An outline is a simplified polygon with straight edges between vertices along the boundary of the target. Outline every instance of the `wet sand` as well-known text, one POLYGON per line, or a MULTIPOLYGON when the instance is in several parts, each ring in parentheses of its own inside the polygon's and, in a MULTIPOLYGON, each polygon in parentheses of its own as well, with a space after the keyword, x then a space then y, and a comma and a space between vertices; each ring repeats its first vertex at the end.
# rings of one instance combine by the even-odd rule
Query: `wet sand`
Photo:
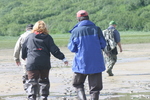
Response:
MULTIPOLYGON (((145 43, 147 44, 130 44, 122 45, 123 49, 123 52, 118 54, 118 61, 114 67, 113 71, 114 75, 113 77, 109 77, 106 72, 103 72, 103 89, 101 92, 100 96, 100 100, 150 100, 150 43, 145 43)), ((1 78, 0 85, 0 100, 26 100, 26 94, 24 90, 23 91, 22 80, 22 68, 17 66, 16 65, 12 57, 13 51, 13 49, 3 49, 1 50, 0 51, 0 80, 1 78)), ((52 64, 52 68, 50 72, 50 79, 51 85, 49 99, 47 100, 76 100, 75 91, 71 84, 72 80, 72 72, 71 67, 74 54, 69 51, 66 47, 61 47, 63 48, 60 48, 63 53, 66 54, 66 57, 69 61, 69 67, 65 66, 62 61, 61 61, 57 59, 52 56, 51 60, 52 64)), ((87 80, 85 84, 85 85, 87 97, 89 98, 89 93, 87 80)))

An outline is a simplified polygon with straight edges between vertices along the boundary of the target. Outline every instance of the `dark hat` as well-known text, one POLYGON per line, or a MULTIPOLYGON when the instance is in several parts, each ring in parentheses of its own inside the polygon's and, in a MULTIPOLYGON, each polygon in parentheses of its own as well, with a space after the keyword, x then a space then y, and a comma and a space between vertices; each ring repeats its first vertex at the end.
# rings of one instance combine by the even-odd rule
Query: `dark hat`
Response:
POLYGON ((85 10, 81 10, 77 12, 77 17, 81 17, 88 16, 88 14, 85 10))
POLYGON ((28 24, 26 27, 26 28, 31 29, 32 29, 34 25, 32 24, 28 24))

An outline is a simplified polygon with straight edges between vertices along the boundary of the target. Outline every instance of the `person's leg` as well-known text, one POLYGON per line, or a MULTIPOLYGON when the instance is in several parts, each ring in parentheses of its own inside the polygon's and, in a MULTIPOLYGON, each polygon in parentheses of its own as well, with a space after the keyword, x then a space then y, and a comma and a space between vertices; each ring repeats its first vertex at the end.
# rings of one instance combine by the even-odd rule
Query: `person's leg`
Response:
POLYGON ((84 89, 84 83, 87 75, 82 74, 78 73, 74 73, 73 80, 73 85, 76 89, 77 92, 78 100, 86 100, 86 97, 84 89))
POLYGON ((41 96, 41 100, 47 100, 47 98, 49 94, 50 83, 49 80, 49 70, 40 70, 40 76, 39 83, 41 96))
POLYGON ((106 58, 107 65, 106 63, 107 69, 107 73, 110 75, 108 76, 113 76, 114 74, 112 72, 113 67, 115 64, 117 60, 117 55, 112 54, 106 58))
POLYGON ((27 87, 26 82, 28 79, 26 68, 25 64, 21 64, 21 65, 23 69, 23 73, 22 80, 24 89, 26 92, 27 87))
POLYGON ((28 95, 28 100, 36 100, 36 95, 39 90, 38 86, 39 72, 38 70, 34 70, 32 71, 27 71, 28 79, 26 82, 27 89, 26 90, 26 91, 28 95))
POLYGON ((95 73, 97 74, 92 74, 88 75, 89 88, 90 90, 91 100, 99 100, 99 96, 100 92, 101 91, 103 87, 102 80, 102 73, 95 73))
POLYGON ((108 54, 104 53, 104 57, 105 65, 107 69, 107 71, 105 72, 109 73, 110 72, 110 68, 111 62, 110 63, 111 59, 111 54, 110 53, 108 54))

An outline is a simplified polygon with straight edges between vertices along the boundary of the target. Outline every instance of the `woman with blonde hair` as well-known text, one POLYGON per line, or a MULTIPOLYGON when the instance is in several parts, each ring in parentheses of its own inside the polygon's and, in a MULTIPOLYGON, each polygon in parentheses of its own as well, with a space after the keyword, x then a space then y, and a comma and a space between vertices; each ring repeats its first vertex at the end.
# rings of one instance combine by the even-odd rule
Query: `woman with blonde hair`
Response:
POLYGON ((43 34, 48 34, 48 31, 46 25, 44 21, 40 20, 41 21, 36 22, 33 28, 32 33, 36 32, 45 33, 43 34))
POLYGON ((34 26, 31 34, 29 35, 28 36, 25 41, 22 48, 22 58, 25 59, 27 58, 27 61, 26 68, 28 76, 27 87, 28 100, 36 100, 36 95, 38 91, 40 91, 41 99, 42 100, 47 100, 47 98, 49 94, 50 83, 49 80, 49 71, 51 67, 50 58, 50 53, 55 57, 59 59, 64 61, 65 64, 68 64, 68 61, 66 60, 64 55, 60 50, 55 44, 52 37, 48 34, 48 31, 46 25, 44 21, 37 21, 34 26))

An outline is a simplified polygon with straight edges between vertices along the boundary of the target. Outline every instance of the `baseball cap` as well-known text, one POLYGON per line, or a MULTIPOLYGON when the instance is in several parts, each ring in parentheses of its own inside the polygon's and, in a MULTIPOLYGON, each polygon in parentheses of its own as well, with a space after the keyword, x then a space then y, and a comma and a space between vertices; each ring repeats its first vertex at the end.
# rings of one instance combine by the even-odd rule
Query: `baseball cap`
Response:
POLYGON ((81 17, 88 16, 88 14, 85 10, 81 10, 77 12, 77 17, 81 17))
POLYGON ((32 29, 34 25, 33 24, 29 24, 25 27, 31 29, 32 29))
POLYGON ((109 25, 117 25, 115 21, 110 21, 109 25))

